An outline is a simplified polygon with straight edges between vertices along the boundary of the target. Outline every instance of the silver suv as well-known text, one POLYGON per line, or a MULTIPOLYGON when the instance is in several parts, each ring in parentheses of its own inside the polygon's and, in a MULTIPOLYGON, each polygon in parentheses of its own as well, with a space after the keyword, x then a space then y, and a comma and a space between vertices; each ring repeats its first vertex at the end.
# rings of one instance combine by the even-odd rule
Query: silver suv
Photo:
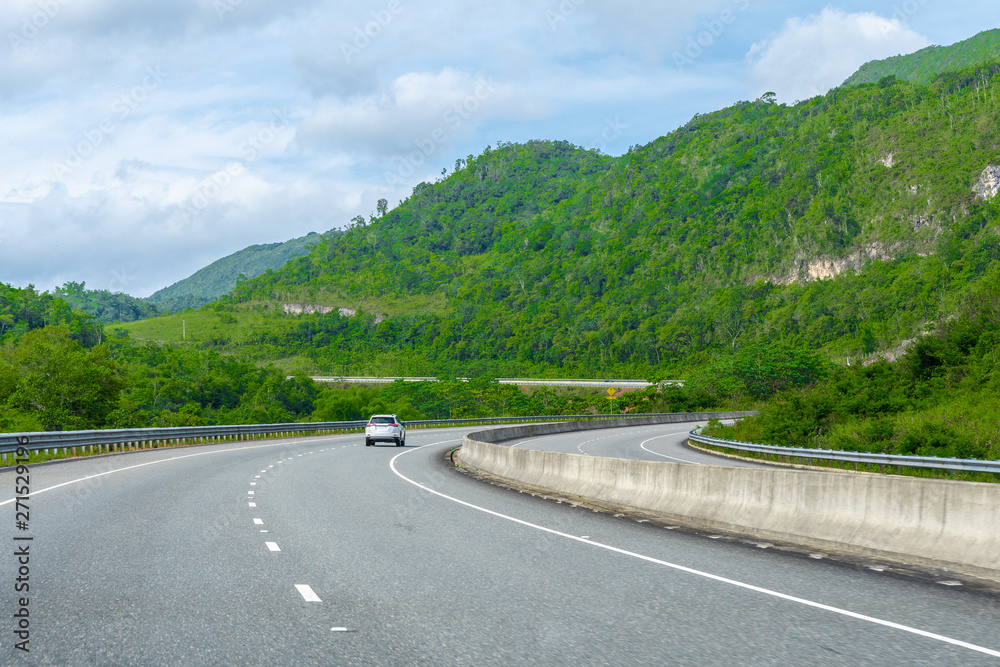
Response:
POLYGON ((406 434, 405 423, 397 418, 393 413, 388 415, 372 415, 366 426, 365 433, 365 442, 366 446, 370 446, 375 442, 381 441, 386 442, 393 442, 397 446, 405 446, 405 438, 406 434))

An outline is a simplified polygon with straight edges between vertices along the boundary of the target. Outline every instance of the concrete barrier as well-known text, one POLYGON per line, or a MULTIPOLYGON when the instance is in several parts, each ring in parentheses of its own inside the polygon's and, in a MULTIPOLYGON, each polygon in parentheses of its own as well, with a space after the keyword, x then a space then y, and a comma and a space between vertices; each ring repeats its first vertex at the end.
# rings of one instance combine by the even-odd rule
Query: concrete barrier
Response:
MULTIPOLYGON (((715 466, 593 457, 508 447, 497 443, 533 436, 610 427, 605 424, 549 424, 503 428, 468 434, 457 456, 463 466, 476 468, 511 481, 632 509, 645 511, 697 527, 800 545, 805 547, 948 570, 1000 582, 1000 484, 979 483, 872 474, 715 466)), ((683 421, 736 417, 737 413, 687 416, 683 421)), ((631 420, 621 426, 639 425, 639 421, 631 420)))

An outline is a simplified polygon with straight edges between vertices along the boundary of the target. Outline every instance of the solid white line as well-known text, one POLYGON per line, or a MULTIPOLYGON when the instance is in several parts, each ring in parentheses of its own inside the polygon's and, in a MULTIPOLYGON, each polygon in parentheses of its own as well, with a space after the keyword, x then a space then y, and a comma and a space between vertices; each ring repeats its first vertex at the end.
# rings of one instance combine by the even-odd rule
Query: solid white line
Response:
POLYGON ((269 542, 265 542, 266 545, 270 552, 279 552, 281 551, 277 544, 274 542, 267 541, 269 542))
POLYGON ((524 444, 538 440, 544 439, 551 436, 543 436, 521 441, 511 446, 511 448, 516 448, 524 444))
POLYGON ((640 554, 538 525, 473 504, 436 491, 401 474, 395 467, 396 460, 402 456, 426 447, 456 442, 456 440, 447 440, 417 447, 400 453, 392 458, 389 465, 393 473, 405 481, 425 491, 475 510, 537 530, 634 558, 663 566, 718 582, 840 615, 898 630, 1000 658, 1000 651, 987 648, 931 632, 786 594, 640 554))
POLYGON ((306 602, 320 602, 322 601, 309 585, 301 584, 296 584, 295 587, 302 596, 306 602))
POLYGON ((645 444, 656 439, 676 435, 679 433, 676 432, 653 437, 640 443, 640 448, 652 454, 665 458, 681 462, 697 465, 704 465, 704 464, 697 462, 678 458, 659 453, 651 450, 644 446, 645 444))

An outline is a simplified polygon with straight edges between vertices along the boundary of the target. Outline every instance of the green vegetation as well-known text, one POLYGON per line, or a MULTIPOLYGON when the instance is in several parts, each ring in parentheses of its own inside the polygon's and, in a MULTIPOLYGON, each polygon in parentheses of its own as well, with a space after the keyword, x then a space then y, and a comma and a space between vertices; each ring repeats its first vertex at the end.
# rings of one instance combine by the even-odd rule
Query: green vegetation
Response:
POLYGON ((375 388, 360 386, 332 387, 323 390, 317 400, 313 421, 335 421, 365 419, 375 413, 394 413, 406 420, 548 415, 623 413, 635 412, 645 413, 700 411, 716 407, 716 398, 705 391, 653 386, 643 391, 630 392, 616 398, 612 406, 603 391, 583 390, 554 391, 545 387, 524 391, 513 385, 502 385, 491 379, 479 378, 466 382, 442 377, 437 381, 405 382, 401 380, 375 388))
POLYGON ((916 83, 929 84, 939 75, 945 72, 961 70, 1000 58, 1000 28, 980 33, 971 38, 947 47, 931 46, 911 54, 892 57, 886 59, 867 63, 845 81, 844 86, 879 82, 887 76, 916 83))
POLYGON ((760 405, 760 414, 731 427, 715 424, 706 432, 717 437, 777 445, 926 456, 991 459, 1000 459, 1000 406, 995 399, 1000 393, 1000 267, 994 267, 987 278, 968 297, 962 310, 952 318, 939 324, 931 334, 919 339, 894 363, 881 361, 868 365, 831 367, 829 380, 806 387, 780 392, 760 405))
POLYGON ((107 416, 118 403, 118 397, 125 384, 116 364, 112 362, 106 346, 98 346, 88 351, 70 337, 69 330, 63 327, 50 326, 29 332, 19 339, 17 344, 3 348, 0 360, 0 429, 7 431, 74 430, 98 428, 105 425, 107 416))
POLYGON ((123 293, 115 293, 105 290, 86 290, 86 283, 68 282, 55 290, 55 295, 63 299, 75 309, 79 309, 91 315, 101 323, 129 322, 157 316, 160 312, 156 305, 146 300, 133 297, 123 293))
POLYGON ((306 236, 285 242, 251 246, 216 261, 184 279, 151 295, 148 300, 163 310, 175 312, 202 306, 231 291, 239 281, 255 277, 267 270, 280 267, 293 257, 306 254, 311 245, 320 239, 318 234, 312 233, 306 236))
POLYGON ((38 293, 33 286, 21 289, 0 282, 0 344, 21 337, 32 330, 49 325, 62 325, 68 330, 72 339, 86 347, 100 342, 103 336, 103 328, 93 316, 79 309, 74 309, 65 299, 45 293, 38 293))
MULTIPOLYGON (((100 321, 83 311, 71 309, 64 299, 0 284, 3 334, 0 340, 0 432, 18 432, 309 421, 360 420, 375 412, 396 412, 408 419, 605 412, 611 407, 597 392, 536 390, 527 393, 485 378, 466 383, 445 378, 440 382, 396 383, 375 389, 362 387, 323 387, 302 374, 289 378, 274 366, 263 367, 196 346, 137 342, 117 334, 105 339, 100 321)), ((625 395, 616 401, 615 411, 678 411, 690 405, 702 410, 714 400, 705 393, 671 389, 661 394, 654 389, 625 395)), ((207 319, 231 316, 210 311, 193 313, 196 325, 208 326, 207 319)))
MULTIPOLYGON (((685 376, 747 347, 777 341, 847 364, 893 348, 953 314, 965 295, 1000 258, 996 199, 987 202, 972 192, 986 166, 1000 163, 1000 128, 996 123, 999 64, 941 75, 929 87, 898 80, 839 89, 791 107, 760 99, 699 117, 668 135, 615 159, 559 141, 503 144, 460 162, 458 170, 438 183, 419 185, 405 202, 380 217, 325 234, 310 253, 238 286, 232 293, 198 312, 215 323, 186 342, 255 362, 274 362, 289 370, 334 374, 498 376, 685 376), (334 310, 290 315, 290 304, 334 310)), ((133 338, 182 342, 177 321, 161 332, 156 319, 125 326, 133 338)))
POLYGON ((308 253, 237 284, 231 293, 197 310, 121 324, 106 341, 98 320, 52 296, 0 288, 0 400, 7 423, 52 428, 365 418, 371 412, 394 411, 410 419, 606 411, 609 403, 597 394, 518 390, 487 379, 504 375, 684 378, 686 388, 654 388, 618 398, 616 410, 664 412, 760 406, 761 415, 715 434, 773 444, 939 455, 998 457, 996 345, 1000 338, 1000 197, 983 197, 983 169, 1000 164, 1000 128, 997 124, 1000 60, 937 75, 926 85, 893 78, 842 88, 790 107, 766 97, 702 116, 666 136, 614 158, 559 142, 504 143, 458 162, 456 172, 436 183, 422 183, 398 208, 311 239, 308 253), (43 375, 46 355, 73 369, 63 384, 87 382, 107 389, 60 411, 30 378, 43 375), (442 377, 442 382, 320 389, 304 374, 424 375, 442 377))

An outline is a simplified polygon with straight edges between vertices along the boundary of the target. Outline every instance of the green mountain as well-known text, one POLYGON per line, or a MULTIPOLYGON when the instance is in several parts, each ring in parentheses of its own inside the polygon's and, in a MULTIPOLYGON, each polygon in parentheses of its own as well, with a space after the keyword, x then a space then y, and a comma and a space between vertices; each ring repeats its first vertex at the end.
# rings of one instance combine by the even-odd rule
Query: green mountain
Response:
POLYGON ((179 311, 202 306, 231 291, 236 285, 241 275, 245 278, 253 278, 270 269, 279 268, 293 257, 306 254, 311 244, 317 242, 321 236, 315 233, 285 242, 250 246, 210 264, 188 277, 154 293, 146 299, 165 311, 179 311))
POLYGON ((1000 258, 996 189, 1000 176, 1000 128, 997 124, 998 63, 941 76, 928 86, 898 80, 843 88, 789 107, 764 98, 693 118, 686 126, 620 157, 608 157, 561 142, 539 141, 488 148, 441 182, 420 184, 403 204, 372 222, 325 234, 310 253, 237 286, 233 293, 184 323, 162 318, 129 325, 133 337, 172 341, 185 331, 191 342, 256 360, 286 360, 287 367, 331 373, 549 375, 645 377, 702 368, 719 356, 763 342, 783 342, 848 364, 895 347, 953 314, 965 295, 1000 258))
POLYGON ((885 77, 894 76, 898 79, 927 85, 941 73, 960 70, 1000 58, 1000 29, 993 29, 947 47, 931 46, 908 55, 901 55, 866 63, 842 84, 847 86, 878 82, 885 77))

